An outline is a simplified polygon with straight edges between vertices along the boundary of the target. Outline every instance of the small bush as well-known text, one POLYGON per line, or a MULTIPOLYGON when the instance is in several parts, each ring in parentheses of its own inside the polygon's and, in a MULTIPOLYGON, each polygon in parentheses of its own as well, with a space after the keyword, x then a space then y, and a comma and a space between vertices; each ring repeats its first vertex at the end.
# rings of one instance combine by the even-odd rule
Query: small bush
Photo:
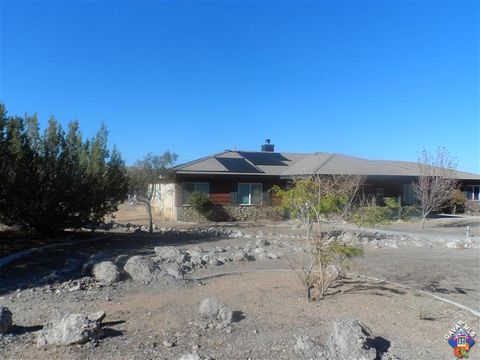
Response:
POLYGON ((452 197, 450 201, 450 209, 453 214, 459 213, 463 213, 465 210, 465 205, 467 201, 467 200, 464 193, 460 190, 459 189, 455 189, 452 193, 452 197))
POLYGON ((476 201, 467 201, 465 204, 465 212, 469 214, 480 214, 480 202, 476 201))
POLYGON ((207 195, 198 192, 194 192, 191 196, 189 200, 189 205, 191 206, 197 211, 201 214, 204 215, 209 212, 212 208, 213 204, 207 195))
POLYGON ((214 205, 211 201, 208 196, 202 193, 195 192, 191 196, 189 200, 189 205, 193 207, 198 213, 204 216, 207 220, 216 222, 221 221, 231 221, 231 216, 225 210, 222 205, 214 205))
POLYGON ((400 206, 398 202, 398 199, 394 197, 385 197, 384 200, 385 206, 391 210, 394 211, 398 212, 398 211, 400 208, 400 206))
POLYGON ((393 219, 393 210, 386 206, 369 205, 371 206, 360 207, 352 216, 351 220, 356 224, 362 226, 372 226, 378 224, 387 223, 393 219))

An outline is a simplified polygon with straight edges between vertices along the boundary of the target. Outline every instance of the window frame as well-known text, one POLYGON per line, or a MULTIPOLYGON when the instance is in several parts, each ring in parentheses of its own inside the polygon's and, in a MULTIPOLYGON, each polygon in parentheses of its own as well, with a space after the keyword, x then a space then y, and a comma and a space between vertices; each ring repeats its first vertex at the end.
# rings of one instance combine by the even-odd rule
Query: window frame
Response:
POLYGON ((188 202, 185 201, 185 190, 184 186, 187 184, 194 184, 194 191, 192 192, 199 192, 196 190, 197 184, 207 185, 207 192, 206 194, 209 198, 210 196, 210 186, 209 182, 196 182, 188 181, 186 182, 182 182, 182 206, 190 206, 188 202))
POLYGON ((465 188, 466 193, 466 197, 468 201, 480 201, 480 185, 466 185, 465 188), (478 188, 478 199, 475 199, 475 189, 478 188), (468 197, 469 193, 471 194, 471 198, 468 197))
POLYGON ((263 183, 238 183, 237 186, 237 201, 239 206, 261 206, 263 203, 263 183), (260 203, 258 204, 252 204, 252 185, 259 185, 261 188, 261 192, 260 203), (240 185, 249 185, 249 203, 247 204, 241 203, 240 189, 240 185))

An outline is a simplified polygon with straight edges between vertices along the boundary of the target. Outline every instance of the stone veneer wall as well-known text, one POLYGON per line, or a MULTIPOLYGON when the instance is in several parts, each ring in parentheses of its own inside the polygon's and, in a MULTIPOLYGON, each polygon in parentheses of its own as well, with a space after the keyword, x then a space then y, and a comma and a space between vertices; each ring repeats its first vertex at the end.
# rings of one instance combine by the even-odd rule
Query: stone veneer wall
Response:
MULTIPOLYGON (((222 211, 229 215, 233 221, 244 221, 248 220, 251 221, 267 219, 273 220, 283 218, 276 207, 272 206, 241 206, 229 205, 227 206, 220 206, 222 211)), ((186 222, 204 222, 208 221, 203 215, 198 213, 195 209, 190 206, 179 206, 177 209, 177 221, 186 222)))

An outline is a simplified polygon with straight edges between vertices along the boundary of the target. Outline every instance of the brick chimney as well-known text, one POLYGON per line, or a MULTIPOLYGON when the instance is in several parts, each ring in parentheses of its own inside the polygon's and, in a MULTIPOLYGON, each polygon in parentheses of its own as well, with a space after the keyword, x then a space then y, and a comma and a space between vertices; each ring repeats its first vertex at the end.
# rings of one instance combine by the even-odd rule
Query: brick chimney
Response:
POLYGON ((261 146, 261 151, 264 152, 274 152, 274 144, 270 144, 270 139, 266 139, 265 142, 266 143, 261 146))

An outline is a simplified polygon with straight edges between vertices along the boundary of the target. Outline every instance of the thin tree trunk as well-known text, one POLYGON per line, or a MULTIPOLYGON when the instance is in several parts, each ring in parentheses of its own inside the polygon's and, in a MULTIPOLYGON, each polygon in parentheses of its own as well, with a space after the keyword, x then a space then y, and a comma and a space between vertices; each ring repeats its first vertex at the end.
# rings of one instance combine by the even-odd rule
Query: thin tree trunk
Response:
POLYGON ((422 216, 422 220, 421 229, 424 229, 426 220, 426 216, 422 216))
POLYGON ((146 204, 147 210, 149 221, 149 233, 152 234, 153 232, 153 223, 152 208, 150 203, 146 204))

